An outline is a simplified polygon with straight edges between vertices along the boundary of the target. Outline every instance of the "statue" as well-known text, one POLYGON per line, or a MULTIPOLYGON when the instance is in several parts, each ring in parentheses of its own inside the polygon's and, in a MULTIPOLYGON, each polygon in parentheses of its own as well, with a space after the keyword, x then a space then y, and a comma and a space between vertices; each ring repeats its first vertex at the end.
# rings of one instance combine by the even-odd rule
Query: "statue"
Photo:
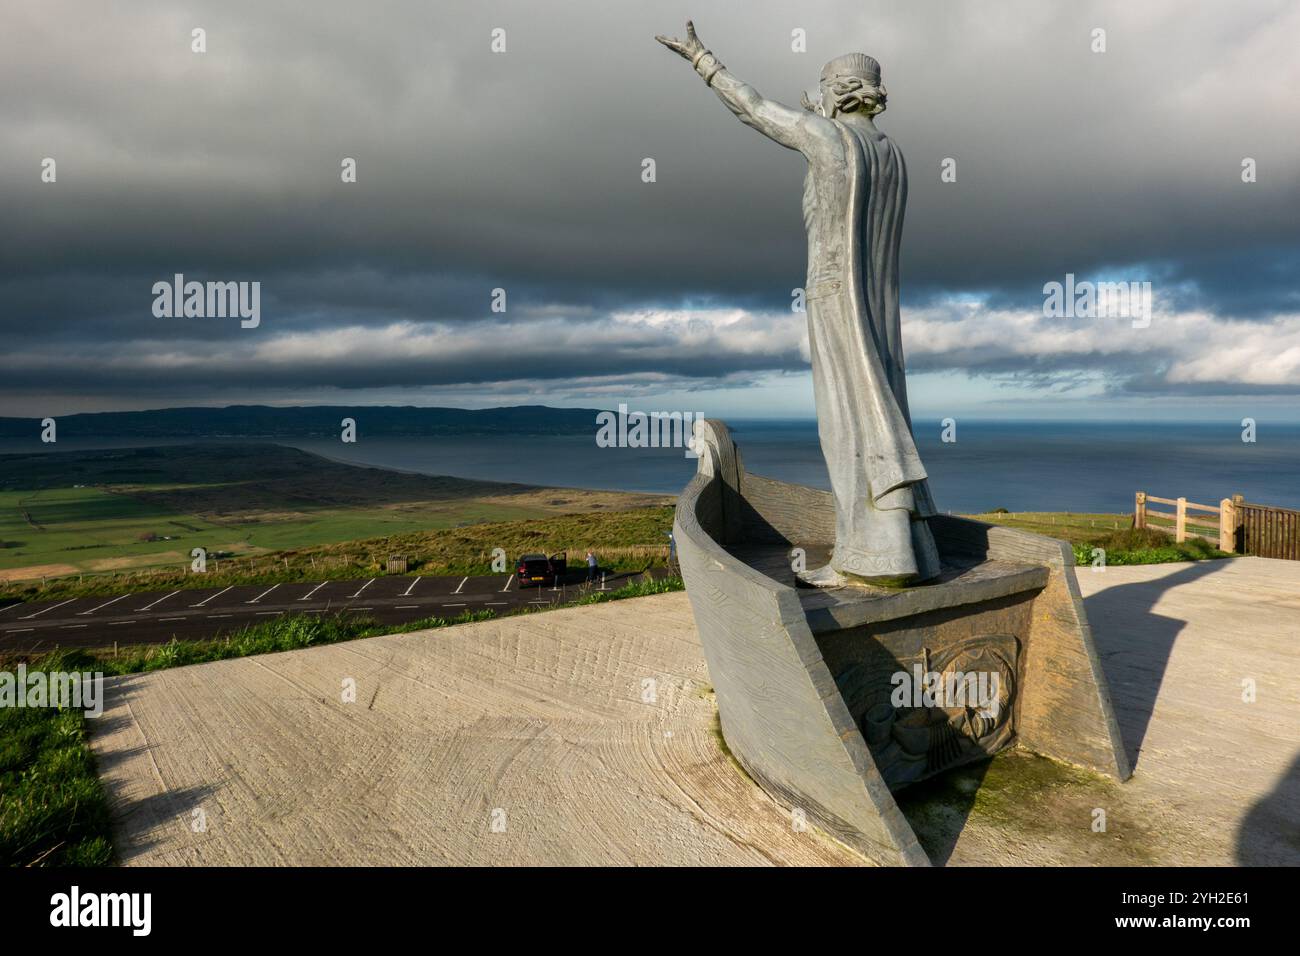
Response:
POLYGON ((873 117, 885 109, 886 95, 878 62, 858 52, 833 59, 822 69, 818 104, 803 96, 803 111, 764 98, 752 87, 736 78, 705 48, 688 21, 686 41, 657 36, 657 40, 687 60, 738 119, 783 146, 799 151, 808 162, 802 207, 809 245, 805 295, 819 436, 829 472, 836 515, 835 541, 830 564, 799 574, 800 584, 816 587, 916 583, 939 575, 939 556, 926 519, 935 513, 924 469, 911 434, 900 327, 898 258, 907 191, 906 170, 900 149, 874 125, 873 117))

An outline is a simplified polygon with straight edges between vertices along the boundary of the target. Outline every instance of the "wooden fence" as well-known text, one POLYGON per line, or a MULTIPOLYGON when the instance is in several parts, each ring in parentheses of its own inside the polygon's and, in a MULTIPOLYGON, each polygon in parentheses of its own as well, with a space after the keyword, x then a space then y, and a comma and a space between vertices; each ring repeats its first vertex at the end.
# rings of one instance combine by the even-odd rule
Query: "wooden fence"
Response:
POLYGON ((1138 491, 1135 498, 1134 526, 1138 528, 1152 527, 1164 531, 1173 531, 1176 542, 1184 542, 1189 533, 1215 543, 1220 550, 1231 552, 1235 550, 1234 536, 1235 520, 1233 500, 1225 498, 1216 506, 1188 502, 1186 498, 1168 499, 1154 496, 1138 491), (1172 513, 1153 510, 1148 505, 1152 503, 1170 506, 1176 509, 1172 513), (1149 520, 1150 516, 1173 521, 1172 528, 1159 524, 1152 524, 1149 520))
POLYGON ((1263 557, 1300 560, 1300 511, 1280 508, 1245 502, 1238 495, 1233 498, 1237 518, 1236 541, 1238 553, 1263 557))
POLYGON ((1241 494, 1222 499, 1218 507, 1189 502, 1184 498, 1168 499, 1137 492, 1135 497, 1134 526, 1140 528, 1149 527, 1173 533, 1176 541, 1183 542, 1189 534, 1215 542, 1220 550, 1230 553, 1273 558, 1300 560, 1300 511, 1245 502, 1241 494), (1152 503, 1173 507, 1173 512, 1157 511, 1148 507, 1152 503), (1172 523, 1168 525, 1149 521, 1152 516, 1172 523))

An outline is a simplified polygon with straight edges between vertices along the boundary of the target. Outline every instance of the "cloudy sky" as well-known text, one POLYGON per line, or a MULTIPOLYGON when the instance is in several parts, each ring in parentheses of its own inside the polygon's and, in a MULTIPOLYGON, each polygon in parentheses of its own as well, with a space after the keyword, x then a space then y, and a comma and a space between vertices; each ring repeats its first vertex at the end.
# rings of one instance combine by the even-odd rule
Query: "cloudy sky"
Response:
POLYGON ((1300 3, 1266 0, 1234 2, 801 2, 470 0, 247 2, 45 0, 5 4, 0 16, 0 415, 229 403, 559 404, 691 409, 728 417, 812 414, 804 316, 791 312, 791 289, 803 285, 802 159, 743 127, 653 34, 681 34, 687 16, 729 69, 768 96, 794 105, 829 57, 859 49, 882 61, 890 106, 878 121, 907 155, 912 184, 903 247, 904 328, 914 410, 923 415, 1104 418, 1236 417, 1295 421, 1300 404, 1300 3), (152 285, 178 272, 188 279, 261 282, 261 325, 245 330, 236 319, 154 317, 152 285), (1126 319, 1045 318, 1042 285, 1065 278, 1152 282, 1154 316, 1146 329, 1126 319), (340 181, 344 157, 357 160, 357 183, 340 181), (506 313, 491 311, 494 288, 506 289, 506 313), (192 52, 193 29, 206 30, 206 53, 192 52), (956 182, 940 181, 944 160, 956 160, 956 182), (56 182, 42 182, 44 159, 55 159, 56 182), (1243 160, 1254 159, 1257 182, 1243 182, 1243 160), (655 182, 642 182, 643 159, 655 160, 655 182), (791 49, 794 30, 806 34, 806 53, 791 49), (504 31, 506 52, 491 50, 496 28, 504 31))

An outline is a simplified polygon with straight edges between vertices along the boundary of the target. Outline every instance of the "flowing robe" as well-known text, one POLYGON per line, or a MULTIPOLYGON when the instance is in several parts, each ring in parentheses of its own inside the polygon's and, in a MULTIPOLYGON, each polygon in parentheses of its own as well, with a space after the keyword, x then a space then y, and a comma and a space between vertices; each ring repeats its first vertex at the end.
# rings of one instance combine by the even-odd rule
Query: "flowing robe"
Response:
POLYGON ((744 122, 784 146, 800 151, 809 162, 802 207, 808 239, 808 270, 805 294, 819 435, 828 468, 836 510, 836 539, 831 565, 835 570, 865 577, 932 577, 939 573, 939 558, 925 518, 934 513, 925 471, 913 440, 908 409, 900 323, 898 262, 906 194, 906 171, 900 150, 870 122, 841 122, 763 99, 753 88, 721 69, 711 83, 718 96, 744 122))

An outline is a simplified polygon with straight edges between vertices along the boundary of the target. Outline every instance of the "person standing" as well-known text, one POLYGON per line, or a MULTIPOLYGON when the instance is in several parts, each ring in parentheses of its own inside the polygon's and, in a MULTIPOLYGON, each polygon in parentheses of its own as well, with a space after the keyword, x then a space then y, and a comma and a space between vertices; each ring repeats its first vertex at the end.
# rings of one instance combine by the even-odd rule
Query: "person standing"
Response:
POLYGON ((598 563, 597 559, 593 552, 589 550, 586 555, 587 567, 587 583, 592 583, 595 579, 597 571, 598 563))

